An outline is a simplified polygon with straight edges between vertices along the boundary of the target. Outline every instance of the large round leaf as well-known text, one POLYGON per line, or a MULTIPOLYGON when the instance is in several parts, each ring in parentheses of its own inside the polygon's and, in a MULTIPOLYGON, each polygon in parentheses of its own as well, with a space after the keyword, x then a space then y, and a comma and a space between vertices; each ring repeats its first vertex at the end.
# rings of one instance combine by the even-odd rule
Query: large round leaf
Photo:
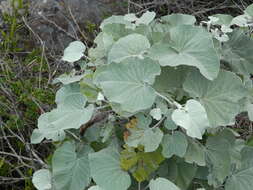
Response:
POLYGON ((238 102, 241 99, 246 96, 247 92, 244 87, 239 77, 232 73, 227 71, 221 71, 218 76, 214 81, 210 81, 201 76, 198 72, 194 71, 188 75, 183 86, 184 88, 191 96, 199 99, 201 104, 205 107, 210 124, 213 127, 217 127, 217 126, 230 124, 232 120, 239 111, 240 106, 238 102))
POLYGON ((113 63, 106 66, 102 71, 97 74, 95 80, 101 87, 106 97, 112 102, 120 104, 122 109, 129 112, 134 112, 142 110, 151 107, 154 102, 156 96, 155 91, 150 85, 152 85, 154 81, 155 76, 160 74, 160 68, 158 64, 150 59, 146 58, 144 59, 132 58, 128 58, 123 61, 119 64, 117 63, 113 63))
POLYGON ((150 44, 148 40, 145 36, 138 34, 131 34, 127 36, 121 38, 114 44, 109 52, 108 57, 108 63, 115 62, 120 62, 126 58, 131 57, 142 57, 142 55, 146 50, 150 48, 150 44))
POLYGON ((203 29, 199 27, 187 25, 183 25, 172 28, 169 33, 169 41, 156 44, 150 48, 149 56, 159 61, 162 66, 170 66, 187 65, 196 67, 200 70, 201 74, 205 76, 207 79, 212 80, 216 78, 218 74, 220 68, 219 57, 214 47, 214 46, 211 34, 210 34, 203 29))
POLYGON ((82 190, 89 185, 91 177, 90 176, 90 170, 89 166, 88 153, 92 150, 87 146, 83 147, 84 151, 77 153, 76 150, 74 143, 69 142, 65 142, 61 147, 56 150, 53 156, 52 162, 53 172, 54 185, 57 190, 82 190))
POLYGON ((95 153, 91 153, 89 154, 89 158, 91 170, 91 174, 94 180, 99 186, 105 190, 127 190, 131 183, 131 181, 130 177, 127 172, 123 171, 120 166, 120 157, 119 153, 115 150, 111 148, 107 148, 95 153))

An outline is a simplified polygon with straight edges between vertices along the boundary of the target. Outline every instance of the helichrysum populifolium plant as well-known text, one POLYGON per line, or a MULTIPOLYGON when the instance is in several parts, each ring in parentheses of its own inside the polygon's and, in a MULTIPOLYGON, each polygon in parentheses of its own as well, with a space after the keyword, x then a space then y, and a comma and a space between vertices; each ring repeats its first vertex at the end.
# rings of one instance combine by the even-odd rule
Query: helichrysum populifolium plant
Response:
POLYGON ((56 94, 55 100, 57 107, 49 112, 42 114, 38 120, 38 128, 34 130, 31 139, 32 143, 39 143, 44 139, 60 142, 53 156, 51 164, 47 168, 36 171, 33 177, 33 183, 38 190, 137 190, 252 190, 253 184, 253 147, 247 146, 244 140, 237 138, 238 134, 228 127, 235 123, 235 116, 243 112, 248 112, 249 119, 253 121, 253 85, 250 76, 253 72, 253 39, 252 35, 253 17, 253 4, 246 9, 244 14, 236 17, 220 14, 211 16, 208 21, 197 23, 194 16, 181 14, 173 14, 157 18, 155 12, 147 12, 138 18, 135 14, 129 14, 122 16, 113 16, 104 20, 100 27, 101 31, 95 39, 95 47, 89 49, 80 41, 71 42, 64 52, 63 60, 70 63, 79 64, 80 69, 56 78, 53 82, 63 84, 56 94))

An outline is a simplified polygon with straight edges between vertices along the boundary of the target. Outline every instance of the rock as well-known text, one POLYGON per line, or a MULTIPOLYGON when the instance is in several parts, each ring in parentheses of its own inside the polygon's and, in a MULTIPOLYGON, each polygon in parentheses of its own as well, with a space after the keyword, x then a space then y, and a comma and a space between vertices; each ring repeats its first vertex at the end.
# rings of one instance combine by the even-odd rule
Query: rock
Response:
MULTIPOLYGON (((44 41, 47 48, 54 51, 62 51, 68 44, 70 42, 77 39, 81 36, 80 34, 80 30, 86 34, 87 35, 87 30, 91 28, 90 26, 97 25, 101 22, 104 18, 113 14, 124 14, 127 10, 127 0, 123 0, 119 2, 118 0, 39 0, 31 0, 30 13, 30 19, 29 24, 35 33, 39 35, 42 41, 44 41), (76 24, 79 24, 80 29, 78 28, 76 24)), ((89 38, 94 38, 94 33, 93 36, 86 36, 89 38)))

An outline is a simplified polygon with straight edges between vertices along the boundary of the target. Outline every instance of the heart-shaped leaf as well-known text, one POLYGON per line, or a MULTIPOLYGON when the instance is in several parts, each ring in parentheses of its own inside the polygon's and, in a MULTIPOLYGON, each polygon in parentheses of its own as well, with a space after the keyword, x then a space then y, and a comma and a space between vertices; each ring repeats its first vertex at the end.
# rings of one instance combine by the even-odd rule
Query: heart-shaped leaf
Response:
POLYGON ((194 138, 202 139, 202 136, 205 131, 209 126, 209 123, 205 109, 198 101, 194 100, 188 100, 184 108, 182 109, 176 109, 172 114, 172 120, 178 125, 186 129, 187 136, 188 135, 194 138))

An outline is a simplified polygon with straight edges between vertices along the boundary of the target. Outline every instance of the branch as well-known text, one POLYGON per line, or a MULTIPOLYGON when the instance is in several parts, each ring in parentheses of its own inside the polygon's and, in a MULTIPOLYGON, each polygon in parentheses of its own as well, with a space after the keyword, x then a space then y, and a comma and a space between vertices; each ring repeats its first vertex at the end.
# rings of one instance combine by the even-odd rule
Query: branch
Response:
POLYGON ((175 108, 181 109, 182 107, 179 103, 173 100, 171 100, 163 95, 157 92, 156 91, 156 95, 157 95, 168 102, 172 107, 177 107, 175 108))

